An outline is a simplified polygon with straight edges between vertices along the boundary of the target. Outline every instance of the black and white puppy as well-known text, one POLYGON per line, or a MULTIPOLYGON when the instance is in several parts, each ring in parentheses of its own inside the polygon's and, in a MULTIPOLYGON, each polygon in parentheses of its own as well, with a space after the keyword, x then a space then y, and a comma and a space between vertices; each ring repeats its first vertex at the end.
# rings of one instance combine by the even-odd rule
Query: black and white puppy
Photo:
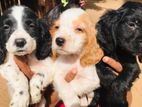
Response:
POLYGON ((98 65, 99 69, 98 73, 101 80, 102 90, 101 100, 100 101, 102 102, 101 107, 128 107, 128 104, 126 99, 127 91, 131 88, 133 83, 136 79, 140 73, 140 69, 136 61, 136 55, 141 56, 142 52, 142 5, 141 3, 133 2, 127 2, 118 9, 116 10, 112 10, 103 15, 100 20, 97 24, 97 28, 98 32, 97 37, 98 41, 102 47, 105 53, 105 55, 107 55, 117 60, 123 65, 123 70, 121 74, 117 77, 111 72, 107 70, 111 69, 106 66, 107 67, 103 67, 102 64, 98 65))
MULTIPOLYGON (((26 7, 22 6, 14 6, 5 11, 4 13, 0 18, 0 73, 8 82, 8 83, 12 88, 12 97, 10 105, 10 107, 28 107, 29 105, 30 98, 29 89, 29 85, 28 80, 26 77, 20 70, 13 59, 14 55, 22 56, 27 55, 29 65, 34 72, 38 74, 34 76, 31 81, 30 84, 31 88, 33 86, 34 92, 37 88, 38 90, 38 85, 33 85, 35 84, 40 84, 45 85, 41 87, 47 86, 45 84, 44 77, 47 77, 45 72, 47 71, 48 66, 44 67, 42 67, 46 64, 42 64, 43 59, 44 59, 50 55, 51 49, 51 38, 49 33, 44 23, 41 22, 38 18, 33 11, 26 7), (41 78, 40 81, 35 81, 34 77, 41 78)), ((43 62, 45 63, 48 59, 48 58, 43 62)), ((40 93, 39 97, 41 97, 40 93)), ((33 96, 35 95, 30 95, 33 96)))

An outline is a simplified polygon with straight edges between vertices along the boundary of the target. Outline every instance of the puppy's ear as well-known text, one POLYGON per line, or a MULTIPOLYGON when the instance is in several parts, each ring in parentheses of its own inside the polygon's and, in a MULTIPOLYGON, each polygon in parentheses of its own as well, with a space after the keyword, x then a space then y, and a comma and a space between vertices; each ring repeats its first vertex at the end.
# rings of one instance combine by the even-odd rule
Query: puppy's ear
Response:
POLYGON ((6 39, 2 38, 7 36, 4 36, 3 32, 2 23, 2 16, 0 16, 0 65, 3 64, 6 58, 7 51, 5 45, 5 40, 6 39))
POLYGON ((0 28, 0 65, 3 64, 6 58, 6 55, 7 51, 5 47, 5 44, 3 39, 5 39, 2 37, 6 37, 1 35, 3 35, 1 30, 1 26, 0 28))
POLYGON ((48 29, 49 29, 53 26, 55 21, 58 20, 59 17, 62 12, 62 5, 60 4, 56 6, 52 9, 48 11, 45 15, 43 19, 46 24, 48 29))
POLYGON ((7 52, 5 48, 1 48, 1 45, 0 48, 0 65, 4 63, 6 56, 6 54, 7 52))
POLYGON ((82 66, 86 66, 98 63, 101 59, 103 56, 104 55, 102 50, 99 46, 96 40, 96 35, 94 27, 93 26, 91 27, 90 28, 88 27, 86 31, 87 36, 86 34, 87 39, 86 37, 86 43, 84 47, 83 51, 81 55, 81 60, 80 61, 82 66))
POLYGON ((39 30, 40 34, 39 32, 40 36, 39 34, 40 38, 38 38, 37 42, 37 46, 36 55, 37 59, 41 60, 42 59, 46 58, 47 57, 51 54, 51 43, 52 39, 51 41, 51 36, 49 32, 45 23, 40 20, 38 20, 39 22, 38 21, 39 25, 39 28, 40 32, 39 30))
POLYGON ((116 38, 116 34, 117 26, 121 20, 122 20, 125 15, 125 14, 127 11, 127 9, 121 8, 117 10, 113 10, 109 11, 102 16, 96 26, 97 32, 97 40, 100 45, 107 54, 111 55, 115 50, 115 48, 117 44, 116 38))

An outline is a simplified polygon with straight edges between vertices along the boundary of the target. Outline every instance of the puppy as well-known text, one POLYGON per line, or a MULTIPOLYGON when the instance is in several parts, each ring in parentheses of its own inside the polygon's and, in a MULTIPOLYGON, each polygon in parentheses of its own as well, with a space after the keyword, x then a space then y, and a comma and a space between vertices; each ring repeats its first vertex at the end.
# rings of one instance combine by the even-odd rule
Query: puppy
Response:
POLYGON ((123 71, 120 75, 116 77, 105 64, 98 65, 99 71, 98 69, 98 74, 100 78, 102 86, 101 99, 100 98, 101 103, 101 107, 128 107, 128 104, 126 99, 127 91, 131 88, 133 83, 136 79, 140 73, 140 69, 137 64, 135 56, 137 55, 141 57, 142 51, 142 5, 141 3, 133 2, 128 2, 123 5, 117 10, 112 10, 103 15, 99 21, 96 27, 98 31, 97 35, 97 39, 99 43, 103 49, 105 53, 105 55, 107 55, 117 60, 121 63, 123 67, 123 71), (107 67, 102 67, 102 65, 104 65, 107 67))
MULTIPOLYGON (((32 79, 31 78, 30 86, 31 86, 33 90, 31 90, 31 95, 34 100, 31 100, 35 102, 34 96, 38 96, 41 97, 41 93, 34 95, 32 93, 37 90, 39 86, 36 84, 40 84, 43 89, 46 83, 44 80, 45 77, 47 77, 45 72, 46 72, 48 67, 50 67, 43 64, 42 65, 44 59, 49 56, 51 52, 51 38, 49 33, 45 24, 40 21, 33 11, 26 7, 22 6, 14 6, 5 11, 4 13, 0 18, 0 74, 7 80, 9 85, 10 85, 11 89, 10 89, 12 96, 10 104, 10 107, 27 107, 29 106, 30 96, 29 92, 30 90, 28 80, 26 76, 22 73, 16 64, 13 58, 16 55, 21 57, 26 55, 28 60, 28 63, 32 71, 36 73, 32 79), (40 81, 36 81, 34 78, 41 78, 40 79, 40 81), (45 66, 47 67, 42 67, 45 66)), ((45 61, 49 62, 48 57, 45 61)))
POLYGON ((103 52, 99 46, 96 41, 95 32, 95 30, 91 21, 89 17, 85 11, 80 8, 73 8, 65 10, 62 14, 61 14, 57 25, 56 25, 58 29, 54 34, 52 39, 52 43, 53 57, 55 58, 53 70, 54 74, 53 79, 53 84, 55 88, 59 94, 59 96, 63 101, 66 107, 76 107, 80 106, 80 101, 78 96, 83 96, 84 94, 88 94, 92 99, 94 95, 92 91, 96 89, 100 86, 100 80, 97 75, 96 70, 95 64, 99 62, 103 55, 103 52), (78 72, 75 78, 69 83, 64 80, 64 78, 68 71, 69 71, 74 68, 78 70, 78 72))
MULTIPOLYGON (((48 12, 47 13, 44 17, 44 19, 43 19, 45 22, 47 26, 47 29, 49 29, 49 33, 50 31, 52 38, 53 36, 56 31, 57 29, 58 31, 58 26, 56 26, 57 24, 55 23, 58 23, 59 18, 63 11, 67 10, 67 9, 75 7, 79 7, 79 6, 73 3, 69 3, 65 6, 62 5, 64 4, 60 4, 56 6, 48 12)), ((51 102, 50 101, 52 102, 49 96, 51 96, 52 91, 51 86, 52 88, 52 83, 50 88, 49 86, 47 91, 46 89, 45 95, 47 102, 51 102)), ((36 95, 37 93, 34 94, 34 92, 41 92, 42 87, 39 86, 39 91, 30 91, 33 93, 30 95, 36 95)), ((40 101, 40 97, 36 98, 34 97, 30 97, 33 99, 39 99, 35 101, 31 101, 34 103, 36 103, 40 101)), ((34 79, 37 81, 41 81, 37 79, 41 79, 39 78, 34 79)), ((83 105, 85 101, 83 100, 82 101, 81 105, 83 102, 83 105)), ((31 86, 31 90, 33 90, 33 88, 32 88, 33 86, 31 86)), ((50 64, 50 68, 52 68, 51 66, 50 64)), ((88 103, 87 100, 86 101, 86 103, 88 103)), ((86 97, 84 98, 84 99, 86 99, 86 97)), ((83 98, 80 98, 82 99, 83 99, 83 98)), ((49 69, 48 70, 49 72, 49 69)))

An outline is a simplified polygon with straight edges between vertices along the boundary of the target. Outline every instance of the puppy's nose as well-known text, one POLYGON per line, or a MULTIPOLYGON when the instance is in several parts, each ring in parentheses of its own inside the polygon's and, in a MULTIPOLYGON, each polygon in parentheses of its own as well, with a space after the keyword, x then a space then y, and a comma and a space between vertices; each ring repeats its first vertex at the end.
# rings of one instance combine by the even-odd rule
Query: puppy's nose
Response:
POLYGON ((60 37, 56 38, 56 44, 59 46, 63 46, 65 42, 65 39, 63 38, 60 37))
POLYGON ((18 47, 24 47, 25 43, 26 45, 26 40, 23 38, 17 38, 19 39, 15 39, 15 45, 18 47))

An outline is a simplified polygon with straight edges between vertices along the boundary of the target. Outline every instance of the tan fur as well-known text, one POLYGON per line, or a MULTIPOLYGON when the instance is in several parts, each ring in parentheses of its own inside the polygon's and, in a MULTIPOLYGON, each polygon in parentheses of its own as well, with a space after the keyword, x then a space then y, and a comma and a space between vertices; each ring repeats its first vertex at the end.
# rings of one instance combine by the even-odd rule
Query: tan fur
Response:
POLYGON ((58 55, 56 51, 52 49, 52 58, 54 62, 57 58, 58 56, 58 55))
POLYGON ((56 20, 53 24, 49 29, 49 31, 52 37, 53 37, 54 33, 58 30, 59 24, 59 20, 56 20))
MULTIPOLYGON (((57 27, 59 27, 59 20, 56 20, 53 24, 49 30, 49 31, 50 32, 52 39, 55 33, 58 29, 57 27)), ((57 56, 58 56, 55 50, 52 49, 52 59, 55 60, 56 60, 57 56)))
POLYGON ((85 14, 79 18, 79 22, 81 23, 82 21, 85 25, 86 41, 85 45, 80 57, 80 61, 82 66, 87 66, 98 63, 104 55, 103 51, 102 50, 99 46, 96 39, 95 26, 93 26, 93 22, 92 24, 91 20, 87 14, 85 14))

